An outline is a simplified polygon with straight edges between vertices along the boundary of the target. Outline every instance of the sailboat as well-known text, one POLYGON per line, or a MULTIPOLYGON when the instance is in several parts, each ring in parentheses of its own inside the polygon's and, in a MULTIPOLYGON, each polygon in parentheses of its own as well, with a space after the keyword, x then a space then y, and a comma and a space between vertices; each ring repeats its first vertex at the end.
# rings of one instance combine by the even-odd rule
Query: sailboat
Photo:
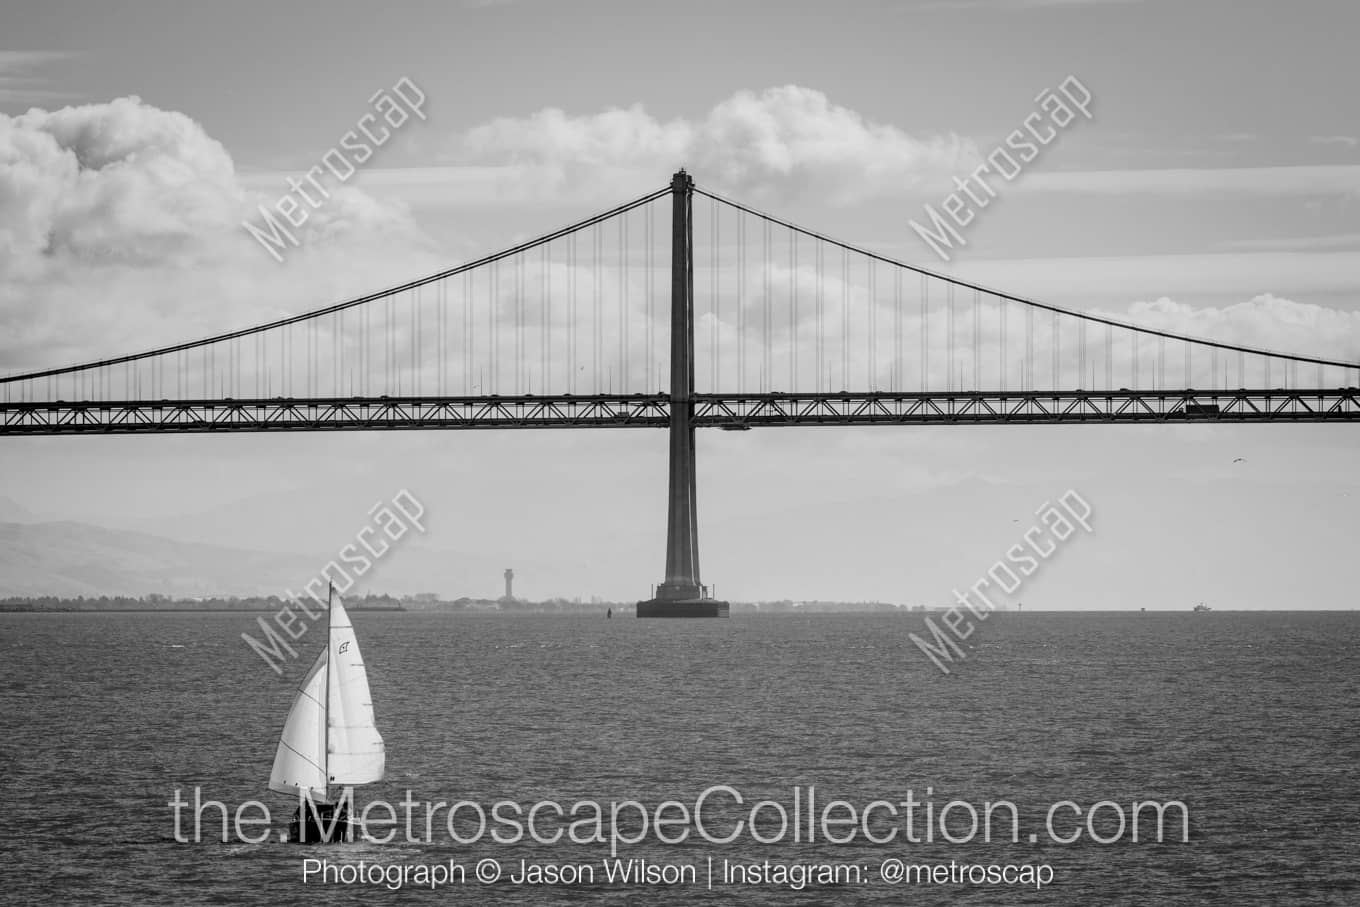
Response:
POLYGON ((290 826, 290 841, 301 843, 325 843, 352 839, 360 824, 348 814, 352 803, 351 786, 381 781, 385 771, 385 746, 376 725, 365 666, 349 616, 332 588, 328 592, 327 643, 300 684, 281 733, 269 783, 270 790, 298 796, 299 809, 290 826), (338 799, 332 798, 335 787, 343 790, 338 799))

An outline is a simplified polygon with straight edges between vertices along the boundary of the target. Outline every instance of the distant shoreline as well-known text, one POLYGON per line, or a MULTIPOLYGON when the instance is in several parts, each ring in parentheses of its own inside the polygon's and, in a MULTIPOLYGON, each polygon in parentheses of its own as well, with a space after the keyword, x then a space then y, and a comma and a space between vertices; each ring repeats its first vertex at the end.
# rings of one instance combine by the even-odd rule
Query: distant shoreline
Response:
MULTIPOLYGON (((191 607, 158 607, 150 606, 126 607, 16 607, 0 605, 0 614, 7 613, 240 613, 247 614, 274 613, 277 608, 249 607, 234 608, 230 607, 195 608, 191 607)), ((353 612, 406 612, 404 607, 351 607, 346 610, 353 612)))

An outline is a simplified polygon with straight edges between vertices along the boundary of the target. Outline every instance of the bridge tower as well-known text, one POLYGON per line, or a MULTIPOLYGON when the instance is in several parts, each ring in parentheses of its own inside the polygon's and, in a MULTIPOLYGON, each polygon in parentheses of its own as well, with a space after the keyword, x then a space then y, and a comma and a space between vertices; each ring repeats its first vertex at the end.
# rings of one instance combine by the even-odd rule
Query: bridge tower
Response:
POLYGON ((694 429, 692 421, 694 378, 694 309, 692 213, 693 179, 682 169, 673 176, 671 186, 673 210, 671 313, 671 372, 669 402, 669 465, 666 569, 664 581, 656 588, 655 598, 637 603, 637 617, 727 617, 729 603, 713 600, 700 580, 697 528, 697 506, 694 429))

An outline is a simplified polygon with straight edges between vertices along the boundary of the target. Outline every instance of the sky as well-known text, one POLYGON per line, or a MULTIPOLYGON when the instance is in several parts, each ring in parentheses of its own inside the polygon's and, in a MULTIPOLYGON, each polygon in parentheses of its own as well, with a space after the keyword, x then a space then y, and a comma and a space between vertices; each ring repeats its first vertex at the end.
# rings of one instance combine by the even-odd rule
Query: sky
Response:
MULTIPOLYGON (((681 165, 703 186, 883 254, 1031 298, 1213 338, 1360 362, 1360 103, 1353 45, 1360 14, 1354 2, 1157 2, 1153 0, 937 0, 845 3, 450 2, 438 3, 44 3, 0 12, 0 371, 13 372, 145 349, 301 312, 457 264, 660 188, 681 165), (406 79, 425 96, 424 118, 405 123, 309 221, 301 245, 276 263, 240 225, 336 146, 381 93, 406 79), (1090 90, 1092 117, 1075 119, 964 231, 965 244, 942 262, 911 226, 1070 76, 1090 90)), ((703 578, 724 597, 948 602, 1001 558, 1047 502, 1074 488, 1092 505, 1094 531, 1071 538, 1015 595, 1028 608, 1353 608, 1346 566, 1360 531, 1357 428, 1343 425, 786 429, 699 435, 699 507, 703 578)), ((368 507, 406 487, 427 506, 430 531, 410 544, 515 569, 518 594, 641 598, 663 577, 665 434, 623 430, 2 439, 0 498, 42 520, 71 520, 227 545, 314 554, 321 566, 366 523, 368 507)), ((402 575, 399 553, 373 575, 374 589, 494 596, 501 571, 456 569, 435 590, 402 575)))

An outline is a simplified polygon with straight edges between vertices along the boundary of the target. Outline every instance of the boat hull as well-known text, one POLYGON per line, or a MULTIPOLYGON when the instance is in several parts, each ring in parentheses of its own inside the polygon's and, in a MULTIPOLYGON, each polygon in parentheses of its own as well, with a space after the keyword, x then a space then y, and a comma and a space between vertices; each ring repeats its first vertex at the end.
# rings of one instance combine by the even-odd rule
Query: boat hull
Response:
POLYGON ((310 809, 301 809, 294 817, 289 826, 289 842, 297 844, 316 844, 339 843, 355 839, 360 829, 360 825, 352 820, 347 807, 342 804, 315 804, 315 813, 310 809))

